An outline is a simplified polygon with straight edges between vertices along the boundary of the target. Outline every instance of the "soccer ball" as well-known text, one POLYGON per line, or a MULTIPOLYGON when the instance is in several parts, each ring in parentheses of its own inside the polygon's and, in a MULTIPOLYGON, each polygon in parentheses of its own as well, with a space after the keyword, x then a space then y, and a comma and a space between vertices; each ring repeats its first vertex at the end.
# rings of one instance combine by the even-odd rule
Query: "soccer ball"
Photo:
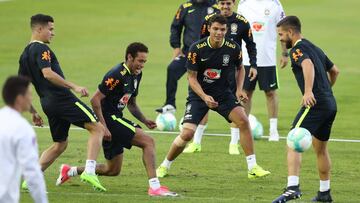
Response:
POLYGON ((184 119, 184 118, 183 116, 179 122, 178 127, 180 132, 181 132, 183 128, 183 124, 182 123, 184 119))
POLYGON ((296 151, 297 152, 303 152, 309 149, 312 144, 312 138, 311 134, 307 129, 300 127, 299 128, 295 128, 291 130, 288 134, 287 139, 287 143, 288 147, 296 151))
POLYGON ((171 113, 162 113, 157 116, 156 121, 157 128, 162 131, 173 131, 175 129, 176 125, 176 117, 171 113))
POLYGON ((263 127, 262 125, 257 119, 254 115, 250 114, 249 113, 249 117, 248 117, 250 125, 253 138, 253 139, 257 140, 261 139, 261 138, 263 134, 263 127))

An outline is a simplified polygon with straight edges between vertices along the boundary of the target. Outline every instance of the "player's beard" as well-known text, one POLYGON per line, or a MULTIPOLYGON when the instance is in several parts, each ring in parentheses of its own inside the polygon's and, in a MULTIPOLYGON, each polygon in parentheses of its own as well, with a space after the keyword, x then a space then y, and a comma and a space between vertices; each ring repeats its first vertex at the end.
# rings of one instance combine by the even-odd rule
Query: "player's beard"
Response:
POLYGON ((287 50, 288 49, 292 48, 292 41, 291 40, 287 40, 285 43, 286 45, 287 50))

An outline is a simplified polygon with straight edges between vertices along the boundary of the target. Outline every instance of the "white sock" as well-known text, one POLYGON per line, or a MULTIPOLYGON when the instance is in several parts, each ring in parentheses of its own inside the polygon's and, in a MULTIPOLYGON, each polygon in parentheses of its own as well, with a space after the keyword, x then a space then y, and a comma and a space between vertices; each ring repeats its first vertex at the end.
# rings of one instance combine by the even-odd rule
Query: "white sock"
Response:
POLYGON ((161 165, 161 166, 165 167, 169 169, 173 161, 166 160, 168 159, 166 158, 165 158, 161 165))
POLYGON ((246 157, 248 168, 248 170, 251 170, 256 164, 256 158, 255 154, 251 154, 253 155, 250 155, 246 157))
POLYGON ((238 144, 239 140, 239 128, 235 128, 231 127, 230 130, 231 128, 231 139, 230 144, 238 144))
POLYGON ((288 176, 288 180, 287 187, 294 186, 298 186, 299 184, 299 176, 288 176))
POLYGON ((149 180, 149 184, 150 188, 152 188, 154 190, 158 189, 159 187, 160 189, 160 182, 158 178, 152 178, 150 179, 149 180))
POLYGON ((86 173, 91 175, 95 175, 96 161, 94 160, 86 160, 85 171, 86 173))
POLYGON ((324 181, 320 180, 320 190, 319 188, 320 192, 328 191, 330 188, 330 180, 326 180, 324 181))
POLYGON ((270 132, 275 131, 277 131, 277 118, 271 118, 269 119, 270 125, 270 132))
POLYGON ((204 131, 206 127, 206 125, 198 125, 194 135, 194 141, 192 141, 196 144, 199 144, 200 146, 202 138, 204 131))
POLYGON ((78 167, 71 167, 67 174, 69 175, 67 176, 74 177, 72 176, 77 176, 78 175, 77 168, 78 167))

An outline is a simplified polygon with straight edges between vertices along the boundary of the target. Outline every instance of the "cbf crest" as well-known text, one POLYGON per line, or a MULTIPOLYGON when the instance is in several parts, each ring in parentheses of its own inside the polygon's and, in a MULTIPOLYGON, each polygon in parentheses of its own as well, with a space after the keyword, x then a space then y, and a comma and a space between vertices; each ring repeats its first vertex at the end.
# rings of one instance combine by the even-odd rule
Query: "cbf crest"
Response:
POLYGON ((229 55, 223 55, 223 64, 221 65, 226 66, 228 66, 229 65, 230 57, 229 55))
POLYGON ((237 34, 238 26, 236 23, 232 23, 230 27, 231 29, 231 34, 237 34))
POLYGON ((213 13, 214 11, 215 10, 211 7, 208 7, 207 11, 208 15, 213 13))

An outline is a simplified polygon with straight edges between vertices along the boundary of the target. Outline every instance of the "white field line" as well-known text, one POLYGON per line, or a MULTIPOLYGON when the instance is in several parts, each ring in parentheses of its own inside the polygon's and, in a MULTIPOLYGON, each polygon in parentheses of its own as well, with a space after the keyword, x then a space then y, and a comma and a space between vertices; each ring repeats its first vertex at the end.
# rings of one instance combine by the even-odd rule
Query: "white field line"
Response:
MULTIPOLYGON (((360 140, 352 139, 351 139, 332 138, 331 137, 330 141, 337 142, 343 142, 356 143, 360 143, 360 140)), ((151 130, 146 130, 145 132, 152 134, 174 134, 176 135, 180 133, 178 131, 174 132, 161 131, 151 130)), ((204 135, 209 136, 221 136, 226 137, 230 136, 230 134, 212 133, 204 133, 204 135)), ((37 127, 39 126, 33 126, 34 128, 43 129, 49 129, 49 126, 37 127)), ((84 130, 83 128, 75 127, 71 127, 70 130, 84 130)), ((262 136, 262 139, 268 139, 268 136, 262 136)), ((286 139, 286 137, 280 137, 280 139, 286 139)))

